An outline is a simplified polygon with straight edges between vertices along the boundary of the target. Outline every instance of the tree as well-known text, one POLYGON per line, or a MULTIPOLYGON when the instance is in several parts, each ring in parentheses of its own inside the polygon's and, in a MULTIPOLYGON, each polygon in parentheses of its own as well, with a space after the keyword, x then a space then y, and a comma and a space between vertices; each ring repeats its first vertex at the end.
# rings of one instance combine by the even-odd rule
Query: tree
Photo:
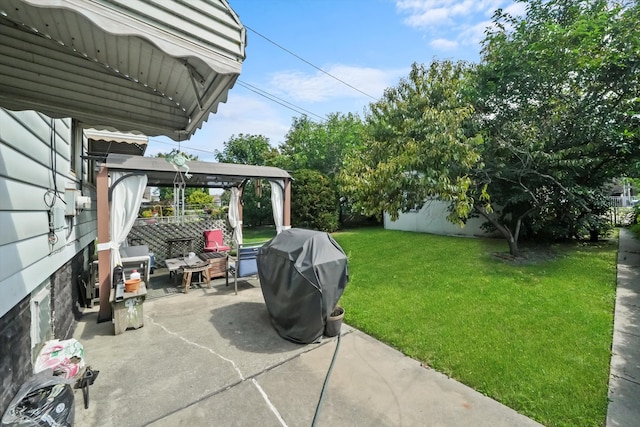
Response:
POLYGON ((186 197, 186 201, 187 205, 196 205, 200 206, 211 205, 213 202, 213 197, 209 193, 199 189, 192 192, 186 197))
POLYGON ((380 217, 386 211, 392 219, 397 219, 400 213, 422 206, 429 198, 436 197, 452 202, 449 218, 454 223, 463 223, 470 213, 475 202, 468 197, 468 191, 471 184, 469 173, 475 168, 481 169, 479 150, 482 139, 472 124, 473 106, 463 97, 472 83, 473 67, 465 62, 435 61, 429 66, 413 64, 408 78, 401 80, 397 87, 387 89, 382 99, 370 105, 370 113, 366 116, 367 132, 365 144, 348 155, 347 165, 340 177, 341 186, 353 200, 354 206, 365 214, 380 217))
POLYGON ((518 252, 517 243, 522 227, 535 236, 554 230, 553 237, 572 237, 586 228, 593 239, 601 225, 602 197, 601 188, 611 177, 622 176, 640 159, 640 146, 638 138, 640 75, 640 32, 637 22, 640 17, 637 1, 625 5, 604 0, 562 1, 527 1, 527 16, 519 18, 498 10, 483 42, 482 61, 478 70, 478 96, 476 110, 484 134, 483 159, 485 167, 473 176, 476 188, 484 188, 491 196, 491 203, 477 203, 474 208, 506 237, 514 254, 518 252))
POLYGON ((292 184, 292 204, 291 208, 292 224, 296 227, 314 229, 327 232, 333 232, 339 228, 338 213, 338 198, 330 179, 316 170, 302 169, 293 173, 294 180, 292 184))
POLYGON ((286 159, 283 168, 291 170, 310 169, 315 170, 332 179, 343 167, 346 153, 362 144, 364 132, 364 125, 357 115, 350 113, 346 114, 334 113, 327 116, 327 120, 321 123, 312 121, 305 116, 293 119, 292 126, 286 137, 285 143, 279 147, 281 156, 286 159))
POLYGON ((344 218, 343 213, 350 214, 352 209, 340 187, 336 185, 336 176, 343 169, 347 153, 363 145, 365 126, 359 116, 351 113, 345 114, 333 113, 328 115, 325 122, 313 122, 305 116, 293 119, 292 126, 286 137, 285 143, 280 146, 280 154, 275 165, 288 170, 296 171, 306 169, 318 171, 331 181, 331 185, 338 193, 338 198, 341 202, 340 207, 339 220, 341 224, 344 218))
MULTIPOLYGON (((239 134, 238 136, 232 135, 230 139, 224 143, 224 148, 222 152, 216 150, 215 156, 218 162, 263 166, 277 155, 277 150, 270 146, 268 138, 262 135, 251 135, 239 134)), ((248 226, 256 226, 272 222, 272 212, 270 208, 271 187, 261 180, 251 180, 245 185, 242 198, 243 202, 243 223, 248 226)), ((228 201, 228 196, 222 199, 228 201)))

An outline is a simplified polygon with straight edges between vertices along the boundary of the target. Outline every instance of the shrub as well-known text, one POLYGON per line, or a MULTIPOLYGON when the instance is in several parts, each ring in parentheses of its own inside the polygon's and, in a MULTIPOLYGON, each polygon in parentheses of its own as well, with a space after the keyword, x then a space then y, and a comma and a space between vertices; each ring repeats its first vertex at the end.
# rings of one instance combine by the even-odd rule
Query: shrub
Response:
POLYGON ((332 232, 338 229, 339 225, 339 206, 337 194, 331 181, 328 177, 315 170, 303 169, 292 174, 294 178, 292 186, 292 202, 291 211, 292 225, 296 227, 314 229, 327 232, 332 232))

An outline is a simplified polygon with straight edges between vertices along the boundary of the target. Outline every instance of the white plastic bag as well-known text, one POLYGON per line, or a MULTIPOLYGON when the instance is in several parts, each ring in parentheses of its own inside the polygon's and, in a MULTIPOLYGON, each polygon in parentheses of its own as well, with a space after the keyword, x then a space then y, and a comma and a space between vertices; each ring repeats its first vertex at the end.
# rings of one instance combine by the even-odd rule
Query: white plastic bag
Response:
POLYGON ((74 339, 62 340, 56 340, 47 341, 42 349, 39 353, 34 366, 34 373, 42 372, 47 369, 52 369, 55 375, 70 379, 78 375, 85 365, 84 350, 82 344, 78 341, 74 339))

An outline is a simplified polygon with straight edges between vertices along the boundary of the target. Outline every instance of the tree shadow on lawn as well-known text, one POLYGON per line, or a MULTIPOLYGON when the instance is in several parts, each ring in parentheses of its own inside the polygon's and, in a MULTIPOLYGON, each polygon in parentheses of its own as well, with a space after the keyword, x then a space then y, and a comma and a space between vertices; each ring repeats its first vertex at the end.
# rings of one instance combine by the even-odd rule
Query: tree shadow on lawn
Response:
POLYGON ((492 257, 507 264, 514 265, 536 265, 545 263, 563 258, 570 252, 577 250, 584 249, 596 250, 603 249, 608 250, 613 245, 617 245, 618 240, 616 236, 607 238, 601 238, 598 242, 593 242, 586 240, 570 240, 552 243, 528 242, 520 242, 519 247, 521 254, 517 256, 511 255, 508 250, 492 252, 492 257))

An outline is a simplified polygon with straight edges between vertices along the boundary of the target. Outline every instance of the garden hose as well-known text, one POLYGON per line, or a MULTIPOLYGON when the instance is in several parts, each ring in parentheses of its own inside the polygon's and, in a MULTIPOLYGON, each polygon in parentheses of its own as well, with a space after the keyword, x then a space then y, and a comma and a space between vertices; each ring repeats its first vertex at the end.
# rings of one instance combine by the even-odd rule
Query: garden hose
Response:
POLYGON ((320 413, 320 409, 323 401, 326 388, 328 384, 333 367, 337 357, 338 351, 340 346, 341 336, 342 335, 339 331, 338 335, 336 347, 328 370, 326 375, 319 399, 317 405, 311 427, 315 427, 320 413))

